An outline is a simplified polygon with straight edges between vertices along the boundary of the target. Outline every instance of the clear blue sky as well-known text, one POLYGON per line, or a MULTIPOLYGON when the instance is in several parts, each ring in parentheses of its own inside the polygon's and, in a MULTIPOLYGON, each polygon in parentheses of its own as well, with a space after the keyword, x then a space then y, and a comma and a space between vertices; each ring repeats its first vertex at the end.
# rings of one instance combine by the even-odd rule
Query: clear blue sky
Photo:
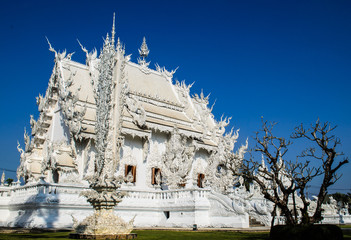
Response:
MULTIPOLYGON (((301 123, 308 124, 314 122, 319 116, 322 121, 329 121, 337 125, 336 135, 341 138, 343 144, 341 148, 347 157, 351 155, 351 95, 351 1, 180 1, 11 1, 3 0, 0 4, 0 70, 1 74, 0 101, 1 107, 0 130, 0 167, 16 170, 19 162, 19 155, 16 148, 17 139, 23 144, 23 127, 29 128, 29 114, 38 115, 35 97, 45 92, 53 66, 53 53, 49 52, 45 37, 47 36, 56 50, 65 50, 76 53, 72 59, 84 63, 84 56, 76 40, 78 38, 85 47, 91 50, 95 47, 99 50, 102 46, 102 39, 111 28, 113 12, 116 12, 117 34, 126 46, 126 54, 132 54, 132 61, 136 62, 142 37, 146 37, 150 52, 149 59, 153 68, 155 62, 169 69, 179 68, 174 78, 184 80, 189 84, 195 81, 191 93, 200 93, 202 88, 205 94, 211 93, 210 102, 216 101, 213 112, 218 120, 222 114, 232 117, 231 127, 240 128, 239 146, 248 136, 250 146, 255 145, 251 137, 260 126, 260 117, 279 122, 276 133, 281 136, 288 137, 295 126, 301 123)), ((344 176, 332 189, 351 189, 351 164, 343 168, 344 176)))

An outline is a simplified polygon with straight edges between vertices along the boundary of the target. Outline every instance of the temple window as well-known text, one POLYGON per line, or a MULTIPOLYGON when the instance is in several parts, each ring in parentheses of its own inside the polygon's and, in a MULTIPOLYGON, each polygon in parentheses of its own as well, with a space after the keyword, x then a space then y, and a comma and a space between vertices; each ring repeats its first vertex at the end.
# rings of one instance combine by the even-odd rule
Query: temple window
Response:
POLYGON ((161 183, 162 177, 161 173, 161 169, 157 168, 152 168, 151 171, 152 169, 151 184, 154 185, 160 185, 161 183))
POLYGON ((125 165, 125 178, 126 182, 133 183, 137 182, 136 181, 136 166, 132 165, 125 165))
POLYGON ((204 183, 205 175, 201 173, 199 175, 198 173, 198 178, 197 185, 199 188, 203 188, 204 187, 204 183))
POLYGON ((57 169, 56 168, 53 172, 53 176, 52 174, 53 178, 53 182, 55 183, 58 183, 59 181, 59 174, 57 169))

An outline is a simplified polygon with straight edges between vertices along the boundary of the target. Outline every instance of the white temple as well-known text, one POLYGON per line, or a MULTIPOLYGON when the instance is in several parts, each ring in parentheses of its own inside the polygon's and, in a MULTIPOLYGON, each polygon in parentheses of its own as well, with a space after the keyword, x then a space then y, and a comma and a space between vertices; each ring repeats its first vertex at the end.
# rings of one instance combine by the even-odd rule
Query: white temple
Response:
POLYGON ((88 181, 99 164, 95 159, 98 147, 105 147, 111 160, 110 171, 116 176, 123 178, 122 189, 125 193, 123 200, 114 211, 126 221, 133 219, 135 227, 191 227, 195 224, 200 227, 230 227, 247 228, 251 219, 269 226, 272 206, 259 194, 259 190, 254 188, 248 193, 242 187, 234 188, 240 182, 231 170, 239 165, 249 144, 242 146, 234 153, 234 146, 238 136, 238 131, 225 132, 230 119, 216 121, 211 112, 208 99, 202 93, 191 96, 189 92, 191 85, 172 80, 175 70, 169 71, 164 67, 156 66, 156 70, 151 69, 147 60, 149 52, 145 37, 139 50, 140 56, 137 63, 132 62, 130 55, 126 55, 119 38, 115 42, 115 30, 113 25, 111 36, 107 35, 100 55, 96 50, 89 52, 80 44, 82 49, 86 54, 86 63, 82 64, 71 60, 72 54, 56 52, 49 42, 50 49, 55 55, 53 71, 45 94, 37 97, 39 117, 36 121, 31 115, 31 134, 24 132, 25 144, 24 150, 18 145, 20 156, 20 165, 17 171, 18 182, 8 187, 0 185, 0 226, 14 226, 56 228, 72 227, 76 220, 80 220, 92 213, 92 207, 80 193, 88 188, 88 181), (112 79, 112 84, 104 87, 109 90, 106 95, 112 99, 107 109, 112 113, 110 118, 97 117, 96 112, 107 110, 96 101, 97 83, 100 77, 112 79), (104 132, 109 140, 105 146, 96 146, 97 131, 103 131, 102 125, 110 125, 111 131, 104 132), (20 186, 21 177, 26 184, 20 186))

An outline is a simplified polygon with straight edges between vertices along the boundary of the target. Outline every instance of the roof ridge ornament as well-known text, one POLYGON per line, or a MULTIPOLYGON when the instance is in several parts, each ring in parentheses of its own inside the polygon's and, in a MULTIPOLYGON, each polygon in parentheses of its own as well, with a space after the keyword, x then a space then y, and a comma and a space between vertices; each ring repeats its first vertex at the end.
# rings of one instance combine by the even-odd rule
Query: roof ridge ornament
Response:
POLYGON ((118 49, 122 47, 121 44, 120 39, 118 36, 117 41, 116 49, 118 49))
POLYGON ((139 64, 144 67, 148 67, 150 63, 151 62, 146 62, 146 60, 145 60, 148 55, 150 51, 148 48, 147 44, 146 43, 146 39, 147 38, 143 37, 143 41, 141 46, 138 50, 140 55, 140 58, 138 58, 138 64, 139 64))
POLYGON ((122 54, 123 57, 125 53, 125 46, 123 46, 121 42, 119 36, 117 39, 117 43, 115 48, 117 53, 122 54))

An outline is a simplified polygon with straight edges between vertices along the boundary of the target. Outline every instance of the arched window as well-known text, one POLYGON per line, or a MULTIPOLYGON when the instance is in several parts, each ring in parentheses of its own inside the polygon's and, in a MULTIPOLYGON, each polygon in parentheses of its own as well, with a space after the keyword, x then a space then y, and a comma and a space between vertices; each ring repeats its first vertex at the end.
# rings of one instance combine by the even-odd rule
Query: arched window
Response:
POLYGON ((162 177, 161 173, 161 169, 157 168, 152 168, 151 183, 153 185, 160 185, 161 183, 162 177))
POLYGON ((199 188, 203 188, 204 187, 204 183, 205 175, 201 173, 199 175, 198 173, 198 178, 197 185, 199 188))
POLYGON ((127 182, 135 183, 136 181, 136 166, 132 165, 125 165, 125 177, 127 180, 127 182))

